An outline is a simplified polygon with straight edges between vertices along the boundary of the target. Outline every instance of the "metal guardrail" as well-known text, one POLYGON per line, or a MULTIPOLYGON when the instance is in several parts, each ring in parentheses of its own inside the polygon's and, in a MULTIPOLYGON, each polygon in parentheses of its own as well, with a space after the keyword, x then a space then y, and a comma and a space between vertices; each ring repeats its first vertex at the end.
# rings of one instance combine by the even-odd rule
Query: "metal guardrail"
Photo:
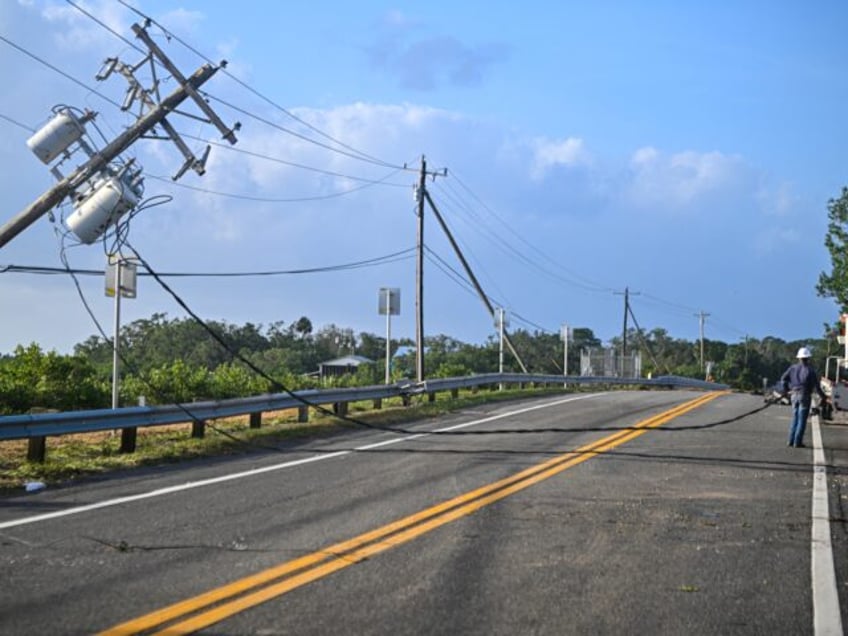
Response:
POLYGON ((17 415, 0 417, 0 441, 39 438, 77 433, 166 425, 189 422, 203 422, 220 418, 256 414, 271 411, 313 406, 344 405, 352 402, 385 399, 500 384, 643 386, 647 388, 668 388, 725 389, 724 385, 674 376, 644 379, 501 373, 494 373, 454 378, 430 379, 420 384, 411 382, 363 387, 297 391, 291 394, 270 394, 227 400, 197 402, 181 405, 145 406, 109 409, 17 415))

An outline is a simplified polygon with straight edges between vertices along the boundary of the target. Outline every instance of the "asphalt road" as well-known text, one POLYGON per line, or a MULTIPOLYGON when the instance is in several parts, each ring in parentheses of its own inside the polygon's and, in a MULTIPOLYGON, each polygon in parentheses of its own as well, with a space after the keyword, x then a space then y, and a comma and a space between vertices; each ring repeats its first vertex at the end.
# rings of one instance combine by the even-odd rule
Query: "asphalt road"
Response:
POLYGON ((848 426, 821 426, 827 475, 822 491, 830 512, 817 522, 830 535, 835 573, 829 607, 827 582, 812 563, 824 542, 813 543, 814 448, 786 448, 789 407, 767 407, 755 396, 677 391, 630 391, 599 394, 579 394, 493 405, 410 426, 417 434, 357 430, 279 450, 128 473, 0 501, 0 634, 176 633, 247 634, 822 634, 848 622, 848 532, 844 514, 848 499, 848 426))

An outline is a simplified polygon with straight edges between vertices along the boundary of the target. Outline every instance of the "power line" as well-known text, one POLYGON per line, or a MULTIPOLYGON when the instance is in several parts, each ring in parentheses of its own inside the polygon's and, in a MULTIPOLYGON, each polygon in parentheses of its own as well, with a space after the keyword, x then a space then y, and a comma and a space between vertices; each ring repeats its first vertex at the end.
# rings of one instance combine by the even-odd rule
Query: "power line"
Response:
POLYGON ((71 5, 75 9, 95 22, 100 26, 111 33, 112 35, 121 40, 130 47, 143 55, 147 56, 147 51, 143 50, 134 43, 116 31, 94 15, 84 8, 72 0, 65 0, 67 4, 71 5))
MULTIPOLYGON (((400 188, 407 188, 409 184, 393 183, 387 181, 396 175, 403 169, 396 169, 381 179, 372 179, 313 167, 245 149, 223 144, 197 136, 181 132, 182 137, 207 143, 215 147, 299 169, 348 180, 361 182, 365 185, 328 195, 317 195, 313 197, 285 198, 263 197, 218 191, 185 184, 181 182, 174 182, 172 178, 159 175, 146 175, 146 177, 174 185, 182 188, 223 197, 260 202, 301 202, 334 198, 352 193, 373 185, 381 185, 400 188)), ((0 113, 0 118, 28 131, 34 133, 35 129, 8 116, 0 113)))
POLYGON ((0 34, 0 40, 60 75, 64 77, 72 82, 96 95, 105 101, 115 106, 120 109, 122 105, 107 96, 74 77, 21 46, 13 42, 0 34))
MULTIPOLYGON (((413 247, 386 255, 354 262, 321 267, 293 269, 287 270, 275 270, 244 272, 159 272, 159 276, 165 278, 231 278, 254 277, 269 277, 285 275, 297 275, 334 272, 372 267, 411 259, 416 248, 413 247)), ((92 276, 104 276, 104 270, 86 269, 77 269, 40 266, 16 265, 0 266, 0 274, 9 273, 14 273, 40 275, 54 275, 71 273, 75 275, 92 276)), ((148 276, 146 272, 138 272, 138 276, 148 276)))
POLYGON ((206 92, 201 93, 209 99, 215 101, 224 106, 273 128, 309 143, 325 149, 348 157, 357 160, 362 161, 383 167, 394 168, 400 170, 411 170, 405 166, 394 164, 380 160, 376 160, 355 151, 351 152, 346 151, 321 142, 271 121, 206 92))
POLYGON ((556 333, 556 331, 549 329, 522 316, 516 312, 510 310, 509 312, 511 316, 512 316, 519 321, 524 323, 535 328, 540 331, 550 334, 556 333))
POLYGON ((37 130, 12 118, 1 113, 0 114, 0 119, 3 119, 31 133, 35 133, 37 130))
MULTIPOLYGON (((406 166, 397 165, 378 159, 349 146, 325 133, 275 103, 228 72, 225 68, 220 68, 223 73, 250 91, 308 128, 351 152, 346 152, 281 126, 228 102, 204 92, 201 93, 209 99, 214 99, 225 106, 272 127, 310 143, 334 152, 342 154, 351 158, 398 170, 406 170, 406 166)), ((125 6, 162 30, 169 39, 174 39, 210 64, 215 64, 212 60, 172 33, 162 25, 126 2, 118 0, 125 6)), ((146 52, 89 12, 71 0, 64 0, 70 5, 116 37, 142 54, 146 52)), ((8 42, 20 50, 81 86, 91 91, 116 106, 121 106, 85 84, 34 55, 14 43, 8 42)), ((304 166, 298 166, 305 169, 310 169, 304 166)), ((196 138, 200 141, 208 141, 196 138)))
MULTIPOLYGON (((324 195, 316 195, 312 196, 279 198, 275 197, 261 197, 218 191, 191 185, 179 182, 174 182, 171 178, 158 175, 145 175, 149 178, 182 188, 206 194, 246 201, 270 203, 292 203, 324 200, 337 198, 351 194, 376 185, 386 185, 393 186, 398 184, 386 184, 381 181, 370 181, 346 190, 324 195)), ((395 175, 389 175, 386 179, 390 178, 395 175)))
POLYGON ((491 226, 490 220, 481 216, 469 205, 461 199, 457 200, 458 193, 442 188, 442 193, 455 203, 461 210, 465 210, 473 219, 471 228, 481 236, 485 237, 504 253, 510 257, 514 257, 524 264, 539 271, 558 282, 582 288, 588 291, 606 291, 599 288, 587 285, 575 279, 565 277, 544 266, 517 248, 513 243, 499 235, 491 226))
MULTIPOLYGON (((454 170, 453 175, 456 181, 472 198, 510 233, 514 236, 522 243, 550 263, 563 271, 567 272, 578 280, 574 280, 566 279, 569 283, 577 285, 590 291, 609 292, 612 288, 597 283, 571 270, 552 258, 525 238, 499 215, 496 211, 485 203, 462 179, 454 170)), ((537 264, 534 265, 543 271, 550 273, 547 269, 537 264)))
MULTIPOLYGON (((489 284, 493 286, 500 295, 507 300, 507 304, 510 304, 506 295, 495 278, 491 276, 483 265, 479 258, 477 258, 473 250, 466 241, 457 235, 455 231, 452 231, 448 224, 447 219, 442 215, 444 224, 448 228, 448 232, 456 237, 457 242, 462 243, 463 253, 467 253, 478 269, 486 279, 489 284)), ((501 306, 505 306, 501 303, 495 303, 501 306)))
MULTIPOLYGON (((368 179, 315 168, 238 149, 213 142, 208 143, 253 156, 303 169, 352 180, 363 181, 366 185, 330 195, 319 195, 311 197, 285 198, 267 198, 251 197, 247 195, 236 195, 208 190, 181 184, 182 187, 221 196, 227 196, 249 200, 271 202, 301 202, 330 199, 348 194, 372 185, 382 184, 400 171, 406 167, 395 167, 395 171, 390 175, 378 180, 368 179)), ((121 109, 122 105, 117 103, 93 88, 19 45, 0 35, 1 40, 52 70, 121 109)), ((7 121, 31 131, 31 127, 25 125, 7 116, 3 116, 7 121)), ((188 137, 201 141, 207 141, 201 138, 188 135, 188 137)), ((388 184, 397 187, 401 184, 388 184)), ((157 178, 164 180, 161 176, 157 178)))
MULTIPOLYGON (((380 183, 406 169, 402 167, 393 167, 393 170, 388 177, 378 180, 341 173, 311 166, 268 155, 240 147, 235 147, 211 140, 181 132, 181 136, 208 144, 241 154, 300 169, 325 175, 370 183, 380 183)), ((408 184, 390 184, 396 186, 408 187, 408 184)))
MULTIPOLYGON (((386 162, 361 151, 333 137, 284 108, 225 69, 223 69, 223 73, 244 88, 273 107, 319 135, 350 152, 344 152, 336 148, 322 144, 313 139, 298 134, 293 131, 286 130, 266 120, 225 102, 211 95, 206 95, 211 99, 215 99, 221 103, 259 121, 286 131, 309 142, 326 148, 332 151, 347 155, 357 159, 388 167, 401 168, 399 166, 386 162)), ((117 0, 124 6, 146 20, 160 28, 169 39, 174 39, 196 55, 210 64, 215 64, 211 59, 170 31, 161 24, 124 0, 117 0)))
POLYGON ((477 296, 472 285, 467 278, 450 265, 447 261, 429 247, 424 245, 427 259, 464 290, 476 298, 477 296))

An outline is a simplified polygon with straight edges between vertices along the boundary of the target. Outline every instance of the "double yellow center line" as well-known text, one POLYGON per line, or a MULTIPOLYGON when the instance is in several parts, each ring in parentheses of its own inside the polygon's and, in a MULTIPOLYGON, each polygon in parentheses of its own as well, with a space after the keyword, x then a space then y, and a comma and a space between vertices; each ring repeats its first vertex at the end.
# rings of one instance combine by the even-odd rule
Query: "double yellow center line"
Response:
POLYGON ((641 435, 707 403, 727 392, 711 392, 586 445, 515 474, 348 540, 271 568, 110 628, 100 634, 114 636, 146 632, 168 624, 156 634, 181 634, 192 633, 389 549, 412 540, 423 534, 551 477, 567 469, 613 449, 641 435))

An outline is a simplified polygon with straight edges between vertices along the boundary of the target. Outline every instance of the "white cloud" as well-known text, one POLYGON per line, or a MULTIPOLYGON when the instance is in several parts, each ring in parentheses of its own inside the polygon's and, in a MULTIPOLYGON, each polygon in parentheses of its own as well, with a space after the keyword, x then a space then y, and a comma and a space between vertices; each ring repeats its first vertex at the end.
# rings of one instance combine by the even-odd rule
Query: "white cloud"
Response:
POLYGON ((66 4, 59 5, 51 3, 46 4, 41 11, 42 15, 48 22, 57 24, 62 27, 53 35, 60 48, 73 51, 79 50, 100 49, 105 45, 114 47, 115 37, 105 28, 83 13, 83 10, 116 32, 125 36, 129 33, 129 12, 120 4, 104 0, 94 2, 77 2, 81 10, 66 4))
POLYGON ((537 138, 532 141, 533 155, 530 174, 534 180, 542 180, 550 170, 559 166, 572 167, 589 164, 589 155, 585 148, 584 140, 574 137, 570 137, 563 140, 551 140, 544 138, 537 138))
POLYGON ((643 147, 634 152, 629 163, 629 170, 622 194, 625 200, 640 207, 665 208, 678 211, 689 209, 706 199, 734 190, 750 177, 750 170, 739 156, 725 154, 717 151, 707 152, 686 151, 667 155, 652 147, 643 147))

